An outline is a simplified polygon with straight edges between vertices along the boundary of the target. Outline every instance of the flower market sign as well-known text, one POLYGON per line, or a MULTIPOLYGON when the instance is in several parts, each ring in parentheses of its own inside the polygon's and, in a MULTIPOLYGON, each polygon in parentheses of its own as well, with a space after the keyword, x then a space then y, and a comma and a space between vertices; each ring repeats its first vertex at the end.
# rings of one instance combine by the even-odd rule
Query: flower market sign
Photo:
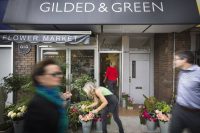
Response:
POLYGON ((32 43, 36 43, 40 42, 45 43, 67 43, 65 42, 72 44, 79 44, 77 43, 89 44, 90 36, 88 35, 48 35, 34 34, 36 35, 28 34, 0 34, 0 42, 9 42, 13 41, 19 43, 23 43, 27 42, 32 43))
POLYGON ((199 5, 196 0, 9 0, 3 22, 5 23, 26 24, 193 24, 200 23, 200 18, 197 5, 199 5))

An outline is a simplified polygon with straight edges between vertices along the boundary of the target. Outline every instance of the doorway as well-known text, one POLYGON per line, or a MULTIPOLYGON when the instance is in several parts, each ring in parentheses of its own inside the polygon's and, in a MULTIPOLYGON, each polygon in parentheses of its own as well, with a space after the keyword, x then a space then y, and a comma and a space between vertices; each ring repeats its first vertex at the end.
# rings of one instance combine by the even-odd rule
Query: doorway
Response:
POLYGON ((120 53, 100 53, 100 75, 99 80, 100 86, 108 87, 106 82, 105 84, 103 81, 104 80, 107 67, 111 65, 110 64, 111 62, 115 62, 116 64, 116 69, 118 70, 119 76, 118 78, 119 82, 117 87, 116 88, 115 93, 119 98, 119 88, 121 81, 120 83, 121 79, 120 81, 121 77, 121 71, 120 67, 121 69, 120 64, 121 60, 120 53))
POLYGON ((130 67, 129 80, 129 93, 131 97, 132 98, 133 98, 136 104, 141 104, 143 103, 145 99, 143 95, 143 94, 148 97, 149 97, 150 88, 149 75, 149 54, 130 54, 129 69, 130 67))

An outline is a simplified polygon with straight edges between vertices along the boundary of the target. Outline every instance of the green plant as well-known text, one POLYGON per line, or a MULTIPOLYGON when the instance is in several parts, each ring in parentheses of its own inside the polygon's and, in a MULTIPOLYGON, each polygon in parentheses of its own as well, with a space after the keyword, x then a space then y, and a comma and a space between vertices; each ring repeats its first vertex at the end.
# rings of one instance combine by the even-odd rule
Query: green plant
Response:
POLYGON ((157 102, 155 106, 156 110, 158 110, 162 112, 163 113, 170 113, 171 112, 171 108, 169 104, 168 104, 164 101, 160 101, 162 102, 157 102))
POLYGON ((129 98, 128 98, 127 102, 127 106, 129 106, 133 107, 134 103, 133 99, 129 98))
POLYGON ((83 100, 87 100, 87 96, 86 93, 81 89, 84 87, 85 83, 90 82, 88 81, 94 82, 95 80, 90 76, 86 74, 84 74, 82 75, 76 79, 72 81, 71 87, 72 89, 72 95, 73 93, 72 98, 72 102, 78 102, 83 100))
POLYGON ((83 105, 87 106, 91 104, 91 102, 89 101, 84 101, 74 104, 71 105, 68 111, 69 113, 69 127, 74 131, 76 131, 80 125, 79 116, 80 115, 82 115, 80 114, 84 115, 90 112, 91 110, 91 108, 82 108, 83 105))
POLYGON ((126 101, 129 97, 129 95, 124 92, 122 92, 122 98, 126 99, 126 101))
POLYGON ((144 105, 147 111, 147 112, 151 113, 155 113, 154 112, 156 108, 157 99, 153 96, 149 97, 149 98, 144 95, 143 95, 145 98, 144 105))
POLYGON ((6 92, 7 93, 12 92, 12 90, 14 94, 13 99, 13 103, 17 103, 17 93, 22 87, 23 86, 25 85, 30 81, 28 76, 16 74, 9 74, 8 76, 4 77, 3 78, 3 85, 6 92))
POLYGON ((18 120, 22 120, 27 109, 28 108, 24 105, 18 106, 20 105, 15 105, 17 106, 13 106, 8 109, 8 113, 7 116, 14 121, 18 120))
POLYGON ((159 121, 166 122, 168 122, 171 118, 170 111, 171 113, 171 106, 164 101, 160 101, 162 102, 157 102, 156 104, 156 108, 155 112, 157 117, 159 121))

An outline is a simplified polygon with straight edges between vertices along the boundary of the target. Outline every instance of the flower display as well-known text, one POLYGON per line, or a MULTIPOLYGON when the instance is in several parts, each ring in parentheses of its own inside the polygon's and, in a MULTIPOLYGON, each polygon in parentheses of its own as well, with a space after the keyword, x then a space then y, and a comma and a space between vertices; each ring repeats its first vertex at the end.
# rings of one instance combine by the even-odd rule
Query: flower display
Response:
POLYGON ((94 114, 92 112, 88 112, 90 113, 83 115, 79 115, 79 119, 82 121, 85 121, 86 122, 94 119, 94 114))
POLYGON ((149 97, 149 98, 144 95, 145 98, 144 105, 140 105, 139 107, 139 111, 140 123, 142 124, 146 124, 146 120, 152 121, 155 122, 157 121, 157 119, 155 111, 157 100, 156 98, 152 96, 153 97, 149 97))
POLYGON ((170 104, 169 106, 166 102, 162 101, 161 102, 157 102, 156 104, 156 108, 155 112, 158 119, 159 120, 165 122, 169 121, 171 117, 170 113, 171 111, 171 109, 170 104))
POLYGON ((127 101, 127 106, 131 106, 131 108, 134 104, 134 102, 132 98, 131 100, 130 96, 127 101))
POLYGON ((161 112, 163 111, 156 110, 155 113, 156 111, 156 116, 158 120, 165 122, 168 122, 170 120, 171 116, 170 114, 165 114, 161 112))
MULTIPOLYGON (((94 122, 101 121, 102 121, 102 118, 100 114, 96 114, 93 119, 94 122)), ((108 117, 109 117, 109 116, 108 115, 108 117)))
POLYGON ((122 92, 122 98, 128 99, 129 95, 124 92, 122 92))
POLYGON ((157 121, 157 118, 155 113, 150 113, 145 109, 147 108, 143 108, 143 111, 141 113, 141 117, 145 119, 146 120, 152 121, 155 122, 157 121))
POLYGON ((8 117, 15 121, 15 120, 19 120, 23 119, 24 115, 25 111, 26 113, 27 107, 25 105, 17 107, 12 110, 9 111, 7 115, 8 117))
POLYGON ((89 118, 89 116, 84 116, 87 114, 91 111, 93 110, 90 108, 86 108, 87 106, 91 104, 91 102, 89 101, 83 101, 75 104, 71 104, 70 108, 68 109, 69 115, 69 126, 72 130, 76 131, 80 125, 80 121, 81 119, 85 120, 89 118))

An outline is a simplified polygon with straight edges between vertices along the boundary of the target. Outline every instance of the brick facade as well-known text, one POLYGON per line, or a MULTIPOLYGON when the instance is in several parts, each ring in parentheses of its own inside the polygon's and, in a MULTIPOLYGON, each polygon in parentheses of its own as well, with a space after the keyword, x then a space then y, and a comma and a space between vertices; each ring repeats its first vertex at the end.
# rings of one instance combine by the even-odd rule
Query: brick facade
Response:
MULTIPOLYGON (((154 82, 155 96, 160 100, 164 100, 168 102, 170 102, 172 98, 173 82, 173 61, 174 41, 174 34, 172 33, 168 34, 155 34, 154 56, 154 82)), ((190 32, 185 31, 187 32, 177 33, 175 35, 175 51, 184 50, 190 50, 191 45, 190 32)), ((177 77, 177 73, 176 71, 175 77, 177 77)))
POLYGON ((22 55, 24 54, 19 53, 18 49, 18 45, 16 44, 14 48, 14 73, 26 75, 27 74, 31 74, 32 69, 36 61, 36 49, 34 45, 30 45, 32 46, 31 50, 28 54, 22 55))

